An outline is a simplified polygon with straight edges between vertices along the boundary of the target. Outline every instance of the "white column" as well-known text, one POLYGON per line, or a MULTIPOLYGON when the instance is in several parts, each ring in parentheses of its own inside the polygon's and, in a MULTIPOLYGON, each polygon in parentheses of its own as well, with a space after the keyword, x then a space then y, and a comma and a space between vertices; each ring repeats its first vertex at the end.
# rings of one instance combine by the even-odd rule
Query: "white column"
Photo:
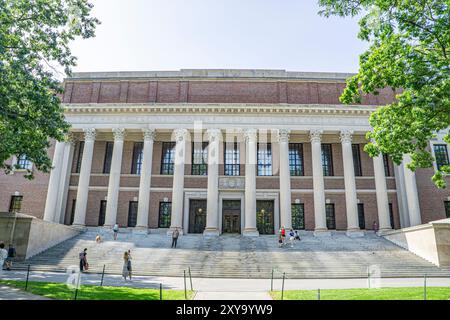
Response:
POLYGON ((411 161, 410 155, 405 155, 403 162, 404 174, 406 195, 407 199, 407 205, 409 214, 410 226, 414 226, 422 224, 421 217, 419 201, 416 181, 415 172, 411 171, 407 166, 411 161))
POLYGON ((207 214, 206 227, 204 231, 204 235, 218 236, 220 234, 219 227, 219 219, 218 221, 219 214, 218 210, 219 196, 218 186, 219 180, 219 148, 221 131, 218 129, 209 129, 207 132, 209 142, 208 151, 208 165, 207 196, 207 214))
POLYGON ((381 154, 378 156, 373 158, 374 173, 375 181, 376 193, 378 214, 379 226, 379 232, 382 233, 391 229, 388 198, 386 180, 384 166, 383 157, 381 154))
POLYGON ((246 144, 246 152, 245 175, 245 225, 243 233, 244 236, 258 236, 259 234, 256 223, 256 174, 257 152, 257 129, 247 129, 244 133, 246 144))
POLYGON ((85 140, 81 165, 77 192, 76 205, 74 217, 73 225, 83 226, 85 225, 85 221, 87 205, 89 189, 89 183, 90 179, 94 145, 96 132, 94 128, 84 129, 85 136, 85 140))
POLYGON ((343 164, 344 174, 345 194, 346 204, 347 226, 347 236, 361 236, 362 234, 359 228, 358 216, 357 201, 356 184, 355 179, 353 158, 352 145, 352 136, 353 132, 349 130, 341 131, 340 136, 342 146, 343 164))
POLYGON ((124 141, 125 131, 122 127, 113 129, 114 141, 113 151, 110 171, 108 189, 106 211, 105 222, 104 227, 112 227, 115 223, 116 225, 117 217, 118 200, 120 185, 120 181, 122 162, 123 147, 124 141))
POLYGON ((410 226, 407 204, 406 190, 405 185, 404 175, 403 162, 399 165, 394 164, 394 172, 395 176, 396 188, 398 208, 400 216, 401 228, 405 228, 410 226))
POLYGON ((174 162, 174 173, 173 180, 172 201, 171 226, 168 232, 170 235, 174 229, 178 228, 181 235, 183 232, 182 226, 183 214, 184 190, 184 181, 185 159, 186 143, 187 137, 189 133, 187 129, 176 129, 174 133, 176 141, 175 157, 174 162))
POLYGON ((278 132, 279 149, 280 173, 280 225, 285 227, 289 229, 292 227, 291 206, 291 183, 290 178, 289 155, 289 140, 290 130, 284 129, 280 129, 278 132))
POLYGON ((318 236, 325 235, 330 235, 327 228, 326 222, 325 199, 324 183, 323 172, 322 157, 321 142, 322 130, 311 130, 310 133, 311 148, 312 158, 313 179, 314 199, 314 205, 315 227, 314 235, 318 236))
POLYGON ((63 163, 64 147, 64 142, 56 141, 55 147, 49 181, 47 192, 46 202, 44 216, 45 221, 55 222, 57 201, 60 190, 59 185, 60 182, 63 163))
POLYGON ((137 221, 136 229, 144 229, 146 233, 148 228, 149 206, 150 196, 151 180, 152 170, 153 148, 154 140, 156 135, 155 130, 151 129, 144 129, 143 134, 144 138, 143 155, 140 179, 138 208, 137 221))
POLYGON ((56 207, 56 212, 54 221, 59 223, 64 224, 66 208, 70 182, 71 171, 73 160, 74 150, 75 144, 73 135, 69 134, 68 138, 64 145, 64 153, 62 162, 63 162, 60 181, 59 186, 59 190, 57 202, 56 207))

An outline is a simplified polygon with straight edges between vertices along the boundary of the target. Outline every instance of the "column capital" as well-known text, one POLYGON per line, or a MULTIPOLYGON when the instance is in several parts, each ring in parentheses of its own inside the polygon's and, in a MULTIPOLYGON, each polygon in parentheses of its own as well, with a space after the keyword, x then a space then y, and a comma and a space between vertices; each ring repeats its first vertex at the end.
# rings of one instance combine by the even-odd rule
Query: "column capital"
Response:
POLYGON ((352 142, 352 138, 353 132, 352 130, 342 130, 340 133, 340 137, 341 143, 350 143, 352 142))
POLYGON ((152 129, 143 129, 142 131, 143 133, 144 141, 154 141, 156 137, 156 130, 152 129))
POLYGON ((257 138, 257 130, 255 129, 245 129, 244 132, 244 137, 246 142, 247 142, 251 141, 256 142, 257 138))
POLYGON ((219 129, 207 129, 206 134, 209 141, 212 142, 220 139, 221 135, 221 130, 219 129))
POLYGON ((279 129, 277 132, 278 141, 281 142, 289 142, 290 136, 290 132, 292 132, 288 129, 279 129))
POLYGON ((322 138, 323 130, 315 129, 314 130, 310 130, 309 137, 310 135, 310 141, 313 142, 320 143, 322 138))
POLYGON ((113 129, 112 129, 115 142, 116 141, 123 141, 125 136, 125 129, 123 128, 115 128, 113 129))
POLYGON ((175 140, 178 142, 181 142, 186 139, 186 138, 189 133, 190 132, 186 129, 184 128, 174 129, 175 140))
POLYGON ((64 142, 69 143, 73 146, 75 146, 77 141, 80 139, 72 132, 68 132, 68 133, 64 135, 64 142))
POLYGON ((96 130, 93 128, 87 128, 83 129, 85 141, 88 142, 90 141, 91 142, 95 141, 96 135, 96 130))

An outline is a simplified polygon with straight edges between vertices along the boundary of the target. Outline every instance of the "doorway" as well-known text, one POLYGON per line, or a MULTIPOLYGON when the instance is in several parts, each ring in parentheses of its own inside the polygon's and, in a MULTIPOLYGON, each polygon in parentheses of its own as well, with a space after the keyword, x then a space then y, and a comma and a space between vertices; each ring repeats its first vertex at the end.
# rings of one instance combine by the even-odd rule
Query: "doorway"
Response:
POLYGON ((203 233, 206 226, 206 216, 207 200, 189 199, 189 233, 203 233))
POLYGON ((256 206, 257 212, 257 228, 260 234, 274 234, 274 200, 257 200, 256 206))
POLYGON ((241 200, 223 200, 222 213, 223 220, 222 225, 222 233, 241 233, 241 200))

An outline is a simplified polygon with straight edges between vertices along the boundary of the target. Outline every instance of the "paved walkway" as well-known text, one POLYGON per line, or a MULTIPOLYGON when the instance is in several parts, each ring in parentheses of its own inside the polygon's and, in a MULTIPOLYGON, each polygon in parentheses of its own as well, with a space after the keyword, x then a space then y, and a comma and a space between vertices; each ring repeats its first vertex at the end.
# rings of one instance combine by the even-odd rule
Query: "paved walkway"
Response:
POLYGON ((0 285, 0 300, 50 300, 48 298, 31 294, 18 289, 3 285, 0 285))
POLYGON ((214 291, 216 292, 209 291, 204 292, 199 292, 195 295, 194 300, 272 300, 272 299, 268 292, 234 292, 214 291))
MULTIPOLYGON (((249 279, 207 278, 192 278, 193 290, 201 292, 266 292, 270 290, 271 283, 271 279, 249 279)), ((362 288, 369 288, 369 281, 366 279, 285 279, 285 290, 304 290, 329 289, 362 288)), ((132 282, 125 282, 120 275, 105 275, 103 285, 108 286, 127 286, 139 288, 158 288, 161 282, 164 289, 184 290, 184 279, 181 277, 168 277, 144 276, 134 277, 132 282)), ((373 278, 370 283, 370 287, 419 287, 424 285, 424 278, 373 278)), ((68 275, 63 273, 37 272, 31 272, 29 281, 66 282, 68 275)), ((26 272, 18 271, 11 271, 9 272, 4 272, 0 279, 11 280, 20 280, 24 281, 26 278, 26 272)), ((99 285, 101 280, 101 274, 91 274, 87 273, 82 275, 82 284, 99 285)), ((427 286, 450 286, 450 278, 427 278, 426 282, 427 286)), ((273 286, 273 290, 281 290, 282 283, 282 279, 274 279, 273 286)), ((190 282, 187 278, 187 286, 190 290, 190 282)))

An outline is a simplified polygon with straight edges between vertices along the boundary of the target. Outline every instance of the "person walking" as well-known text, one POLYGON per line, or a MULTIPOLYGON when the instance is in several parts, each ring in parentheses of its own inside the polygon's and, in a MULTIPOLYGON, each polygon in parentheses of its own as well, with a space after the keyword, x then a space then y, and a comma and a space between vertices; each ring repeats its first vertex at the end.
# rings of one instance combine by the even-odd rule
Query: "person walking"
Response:
POLYGON ((129 251, 124 253, 123 260, 124 260, 122 274, 125 281, 127 281, 127 277, 130 277, 130 282, 131 280, 131 257, 129 251))
POLYGON ((281 235, 281 231, 280 229, 278 236, 278 247, 281 248, 283 244, 282 236, 281 235))
POLYGON ((117 240, 119 230, 119 226, 116 222, 115 225, 113 227, 114 240, 117 240))
POLYGON ((84 271, 88 270, 87 255, 87 248, 86 248, 79 254, 80 264, 80 272, 84 272, 84 271))
POLYGON ((281 229, 281 232, 282 242, 284 246, 286 243, 285 238, 286 240, 286 231, 284 225, 281 229))
POLYGON ((292 249, 294 247, 295 235, 293 229, 290 229, 289 235, 289 239, 291 246, 292 249))
POLYGON ((300 242, 300 237, 297 230, 295 230, 295 240, 299 240, 300 242))
POLYGON ((1 243, 0 244, 0 275, 2 272, 4 263, 8 256, 8 253, 6 249, 4 249, 5 246, 3 242, 1 243))
POLYGON ((175 229, 172 234, 172 243, 171 247, 174 248, 176 248, 177 244, 178 236, 179 238, 179 233, 178 228, 175 228, 175 229))
POLYGON ((16 255, 16 250, 13 244, 9 244, 8 252, 8 256, 5 261, 6 265, 6 270, 11 270, 13 262, 13 260, 16 255))
POLYGON ((95 240, 97 244, 98 244, 102 242, 102 239, 100 235, 98 234, 97 233, 95 240))

